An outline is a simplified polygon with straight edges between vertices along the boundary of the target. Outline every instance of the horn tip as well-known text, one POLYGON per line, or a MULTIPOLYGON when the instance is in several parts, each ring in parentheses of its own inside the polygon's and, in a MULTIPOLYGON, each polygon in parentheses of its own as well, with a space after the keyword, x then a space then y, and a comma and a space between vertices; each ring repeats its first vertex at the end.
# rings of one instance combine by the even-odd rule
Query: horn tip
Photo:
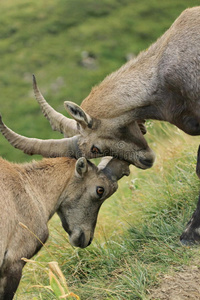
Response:
POLYGON ((34 74, 32 75, 33 81, 33 86, 36 87, 37 85, 36 78, 34 74))
POLYGON ((70 103, 70 101, 64 101, 64 106, 67 110, 70 103))

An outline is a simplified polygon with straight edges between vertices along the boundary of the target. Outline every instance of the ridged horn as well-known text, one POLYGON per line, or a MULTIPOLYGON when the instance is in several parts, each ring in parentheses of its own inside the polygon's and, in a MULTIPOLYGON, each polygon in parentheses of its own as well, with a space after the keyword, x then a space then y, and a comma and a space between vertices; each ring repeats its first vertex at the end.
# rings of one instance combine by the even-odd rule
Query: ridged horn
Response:
POLYGON ((38 88, 35 76, 33 74, 33 88, 36 100, 37 100, 38 104, 39 104, 43 114, 48 120, 53 130, 56 131, 63 133, 65 137, 70 137, 75 135, 78 134, 77 125, 76 121, 72 119, 66 118, 63 114, 59 113, 50 106, 45 99, 38 88))
POLYGON ((21 150, 25 153, 31 155, 36 154, 41 155, 44 157, 65 157, 63 156, 71 157, 75 157, 77 158, 81 156, 81 153, 78 146, 78 140, 79 136, 69 138, 65 138, 58 140, 51 139, 47 140, 43 140, 34 138, 28 138, 20 135, 16 133, 6 126, 3 122, 0 115, 0 130, 3 135, 8 141, 14 147, 21 150))
POLYGON ((128 162, 114 158, 113 158, 109 156, 103 158, 98 166, 98 168, 102 170, 112 181, 117 181, 123 177, 123 176, 127 176, 130 174, 129 165, 130 165, 128 162))

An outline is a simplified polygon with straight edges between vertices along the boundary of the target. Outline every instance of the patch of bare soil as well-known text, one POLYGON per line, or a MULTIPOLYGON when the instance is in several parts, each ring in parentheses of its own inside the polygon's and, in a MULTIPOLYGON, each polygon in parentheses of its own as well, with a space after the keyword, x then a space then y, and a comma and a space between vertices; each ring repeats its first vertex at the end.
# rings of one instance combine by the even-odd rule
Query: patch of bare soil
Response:
POLYGON ((183 271, 174 273, 175 274, 171 276, 169 275, 165 275, 163 279, 162 278, 161 283, 159 287, 152 290, 151 291, 149 299, 154 300, 184 300, 188 299, 195 300, 199 300, 200 298, 200 267, 194 266, 188 266, 190 267, 185 267, 184 266, 183 271))

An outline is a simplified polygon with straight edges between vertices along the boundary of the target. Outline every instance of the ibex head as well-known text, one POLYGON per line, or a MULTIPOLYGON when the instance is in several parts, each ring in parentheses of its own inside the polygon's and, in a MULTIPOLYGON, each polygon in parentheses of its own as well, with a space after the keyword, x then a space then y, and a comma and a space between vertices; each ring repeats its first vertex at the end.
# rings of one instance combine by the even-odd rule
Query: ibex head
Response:
POLYGON ((145 132, 145 128, 143 122, 139 122, 133 121, 127 124, 127 120, 123 116, 109 119, 100 119, 94 118, 87 114, 81 107, 74 103, 66 101, 64 105, 69 114, 77 121, 78 140, 78 145, 80 154, 88 158, 100 157, 109 155, 128 162, 140 168, 145 169, 152 166, 155 158, 153 151, 149 147, 143 135, 145 132))
POLYGON ((90 116, 85 110, 76 104, 69 101, 65 102, 65 107, 74 120, 70 119, 55 111, 45 100, 39 90, 36 83, 35 77, 33 77, 33 87, 36 98, 41 107, 44 114, 50 122, 53 129, 61 132, 68 137, 60 140, 43 140, 26 138, 16 134, 13 137, 13 132, 6 130, 6 134, 4 131, 5 127, 1 126, 1 130, 12 145, 28 154, 40 154, 45 157, 51 157, 66 156, 78 158, 84 156, 87 158, 91 158, 107 156, 111 156, 125 161, 138 167, 144 169, 151 167, 155 159, 154 153, 149 147, 143 135, 146 132, 144 124, 144 120, 138 121, 133 121, 131 113, 124 114, 111 118, 99 118, 90 116))
POLYGON ((118 186, 117 181, 120 178, 124 175, 128 175, 129 173, 128 165, 122 165, 118 167, 118 171, 116 168, 119 164, 119 160, 112 159, 103 166, 102 163, 97 167, 83 157, 78 159, 76 163, 74 175, 71 177, 66 189, 62 195, 62 201, 57 212, 62 222, 63 227, 68 234, 71 245, 78 247, 84 248, 90 245, 93 239, 98 213, 100 208, 104 201, 116 191, 118 186))

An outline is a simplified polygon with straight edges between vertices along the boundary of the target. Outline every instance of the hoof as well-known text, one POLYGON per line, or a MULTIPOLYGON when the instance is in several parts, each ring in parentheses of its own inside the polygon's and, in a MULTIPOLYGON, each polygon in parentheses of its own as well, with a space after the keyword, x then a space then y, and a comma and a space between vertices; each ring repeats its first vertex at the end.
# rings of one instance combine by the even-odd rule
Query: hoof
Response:
POLYGON ((192 240, 180 239, 181 244, 184 246, 191 246, 196 244, 198 243, 194 240, 192 240))

